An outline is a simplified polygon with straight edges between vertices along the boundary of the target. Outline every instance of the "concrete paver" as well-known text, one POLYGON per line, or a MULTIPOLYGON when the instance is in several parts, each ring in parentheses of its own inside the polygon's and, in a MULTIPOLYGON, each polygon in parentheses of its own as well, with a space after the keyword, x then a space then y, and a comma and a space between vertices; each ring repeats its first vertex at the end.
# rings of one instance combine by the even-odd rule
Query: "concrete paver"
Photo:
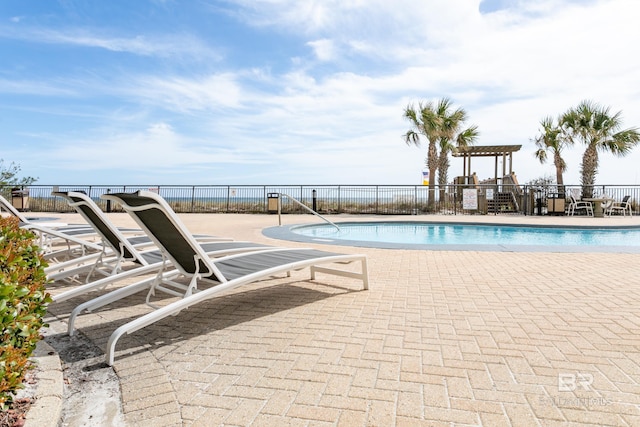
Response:
MULTIPOLYGON (((362 292, 352 279, 320 275, 312 282, 305 271, 256 283, 202 303, 126 337, 118 343, 114 369, 120 379, 124 413, 127 425, 258 425, 329 426, 480 425, 493 426, 612 425, 635 426, 640 418, 640 254, 392 250, 316 245, 320 248, 348 253, 366 253, 369 259, 370 289, 362 292)), ((261 234, 262 228, 277 225, 277 217, 265 215, 180 214, 192 233, 208 233, 284 246, 310 246, 268 239, 261 234)), ((107 309, 79 316, 76 327, 102 349, 111 330, 148 310, 143 296, 133 296, 107 309)), ((447 220, 590 224, 640 225, 639 218, 443 217, 447 220)), ((62 324, 72 307, 89 298, 83 297, 50 307, 62 324)), ((317 222, 310 216, 286 215, 286 223, 317 222)), ((118 225, 134 225, 125 214, 109 214, 118 225)), ((438 219, 433 217, 400 217, 399 220, 438 219)), ((372 217, 345 217, 349 220, 364 220, 372 217)))

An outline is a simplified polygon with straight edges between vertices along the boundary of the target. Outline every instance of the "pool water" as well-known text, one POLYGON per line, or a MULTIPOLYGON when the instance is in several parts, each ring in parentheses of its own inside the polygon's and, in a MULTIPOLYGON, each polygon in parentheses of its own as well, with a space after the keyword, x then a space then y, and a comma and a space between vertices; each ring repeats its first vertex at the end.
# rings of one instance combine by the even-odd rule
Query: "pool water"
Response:
POLYGON ((297 226, 290 229, 292 233, 306 236, 319 243, 337 240, 342 241, 380 242, 413 245, 510 245, 571 246, 640 246, 640 228, 573 228, 490 225, 444 224, 409 222, 377 222, 375 223, 347 223, 339 224, 340 231, 328 224, 297 226))

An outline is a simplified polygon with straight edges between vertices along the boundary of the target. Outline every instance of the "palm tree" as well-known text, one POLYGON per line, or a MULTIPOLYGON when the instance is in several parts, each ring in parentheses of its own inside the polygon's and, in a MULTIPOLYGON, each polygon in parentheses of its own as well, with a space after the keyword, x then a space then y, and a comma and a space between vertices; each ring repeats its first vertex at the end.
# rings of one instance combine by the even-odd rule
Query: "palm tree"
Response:
POLYGON ((610 152, 618 156, 626 156, 640 140, 640 133, 637 128, 632 128, 620 130, 622 124, 621 111, 611 116, 608 107, 603 107, 598 104, 585 100, 576 107, 569 110, 563 114, 560 120, 560 125, 571 143, 579 141, 587 146, 583 155, 581 167, 581 183, 583 187, 583 197, 592 197, 595 180, 599 163, 598 152, 610 152))
MULTIPOLYGON (((447 98, 441 98, 436 105, 432 102, 420 103, 417 109, 410 105, 404 110, 404 117, 411 122, 413 127, 403 136, 406 144, 420 146, 420 135, 426 137, 429 143, 427 154, 426 164, 429 171, 429 185, 427 206, 428 211, 435 211, 435 183, 434 179, 436 172, 439 168, 438 144, 442 144, 443 140, 454 140, 462 123, 466 118, 466 112, 460 108, 451 113, 452 101, 447 98)), ((448 162, 448 150, 447 152, 447 164, 448 162)))
POLYGON ((565 194, 563 178, 563 173, 567 170, 567 165, 561 154, 563 150, 571 141, 563 137, 562 128, 558 125, 554 124, 554 119, 551 117, 545 117, 539 122, 542 128, 539 135, 534 139, 537 149, 535 152, 535 156, 541 163, 545 163, 547 159, 547 155, 549 151, 553 154, 553 160, 556 170, 556 183, 558 187, 558 194, 565 194))
MULTIPOLYGON (((431 101, 426 103, 419 103, 417 110, 412 104, 406 107, 404 113, 404 117, 411 122, 412 128, 404 136, 405 142, 409 145, 413 144, 420 147, 420 135, 426 137, 429 143, 428 147, 426 164, 429 171, 429 184, 427 208, 429 212, 434 210, 435 202, 434 194, 435 190, 435 183, 433 178, 437 168, 437 149, 436 144, 440 136, 440 120, 436 112, 436 108, 431 101)), ((444 101, 450 102, 444 98, 440 103, 444 101)))
POLYGON ((473 144, 479 135, 478 129, 475 125, 461 131, 459 129, 466 117, 466 113, 462 110, 463 115, 457 114, 459 119, 455 125, 451 122, 451 126, 453 137, 440 137, 440 152, 438 160, 438 183, 440 191, 440 200, 444 199, 446 186, 448 179, 448 171, 450 166, 449 155, 459 149, 468 147, 473 144))

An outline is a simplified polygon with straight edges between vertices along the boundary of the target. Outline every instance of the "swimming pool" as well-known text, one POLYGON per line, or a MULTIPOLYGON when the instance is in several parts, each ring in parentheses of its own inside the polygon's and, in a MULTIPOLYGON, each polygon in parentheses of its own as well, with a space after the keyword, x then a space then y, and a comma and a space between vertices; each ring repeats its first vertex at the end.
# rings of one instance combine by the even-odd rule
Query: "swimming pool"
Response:
POLYGON ((540 251, 568 252, 577 250, 581 252, 619 252, 640 253, 640 227, 545 227, 522 225, 501 225, 413 222, 339 222, 340 231, 328 224, 298 225, 265 229, 263 233, 269 237, 293 241, 366 247, 417 249, 456 250, 540 251))

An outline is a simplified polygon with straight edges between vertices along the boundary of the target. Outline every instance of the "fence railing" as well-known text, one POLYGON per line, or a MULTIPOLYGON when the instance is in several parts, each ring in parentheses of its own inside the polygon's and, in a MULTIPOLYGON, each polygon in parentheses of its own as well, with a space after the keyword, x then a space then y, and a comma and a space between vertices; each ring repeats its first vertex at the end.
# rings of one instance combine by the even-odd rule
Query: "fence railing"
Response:
MULTIPOLYGON (((142 190, 155 191, 165 198, 177 213, 269 213, 268 193, 286 193, 321 214, 343 214, 409 215, 426 214, 463 215, 470 214, 509 215, 531 215, 560 214, 559 200, 563 200, 562 213, 567 208, 569 193, 580 196, 584 190, 582 186, 566 185, 563 192, 555 186, 542 187, 507 185, 452 185, 436 186, 429 204, 429 187, 420 185, 285 185, 281 186, 231 185, 154 186, 72 185, 65 186, 33 185, 14 191, 14 187, 0 186, 0 193, 10 201, 14 197, 21 197, 26 210, 37 212, 69 212, 73 211, 63 199, 51 195, 51 191, 82 191, 92 197, 104 211, 120 211, 119 206, 112 206, 100 198, 101 194, 142 190)), ((605 195, 619 201, 625 196, 630 196, 633 212, 639 213, 640 185, 598 185, 588 189, 593 196, 605 195)), ((305 213, 304 209, 285 197, 282 201, 282 213, 305 213)))

